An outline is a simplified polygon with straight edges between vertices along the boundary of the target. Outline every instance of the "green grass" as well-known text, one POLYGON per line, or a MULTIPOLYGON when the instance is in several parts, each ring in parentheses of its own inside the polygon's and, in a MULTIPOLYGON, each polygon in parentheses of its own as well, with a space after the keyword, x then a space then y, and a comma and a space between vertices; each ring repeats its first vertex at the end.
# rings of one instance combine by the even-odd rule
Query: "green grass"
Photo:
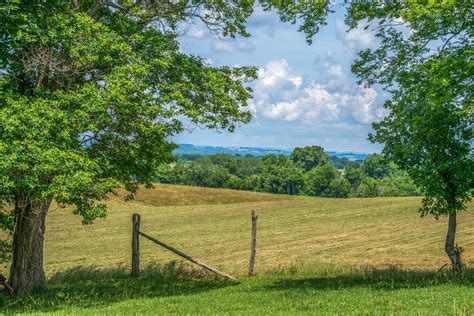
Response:
POLYGON ((28 296, 3 299, 5 304, 4 312, 14 313, 25 312, 36 313, 116 315, 122 314, 259 314, 263 315, 278 314, 418 314, 424 315, 474 314, 474 271, 467 271, 465 275, 454 278, 427 272, 411 272, 393 268, 374 270, 359 270, 338 268, 310 270, 289 269, 278 273, 266 273, 253 278, 242 277, 238 282, 222 280, 198 274, 180 265, 169 264, 163 267, 153 267, 145 270, 141 280, 130 280, 128 271, 123 269, 106 270, 76 269, 54 275, 50 280, 49 291, 28 296))
MULTIPOLYGON (((420 198, 333 199, 286 196, 227 190, 165 185, 159 185, 154 189, 140 191, 135 201, 127 202, 115 197, 109 201, 109 216, 90 226, 82 226, 79 218, 72 215, 71 209, 54 207, 48 215, 45 242, 45 270, 49 278, 47 292, 13 297, 0 296, 1 311, 14 313, 105 314, 158 314, 171 313, 194 314, 232 313, 236 314, 286 314, 290 313, 347 314, 401 313, 412 314, 474 314, 474 271, 468 270, 463 277, 454 278, 435 273, 441 265, 447 262, 443 247, 447 219, 419 218, 420 198), (131 215, 136 212, 142 215, 141 230, 209 264, 238 277, 239 282, 221 280, 183 264, 175 255, 142 238, 141 243, 142 267, 146 267, 140 280, 129 280, 131 215), (258 275, 254 278, 246 278, 250 241, 250 212, 253 208, 259 213, 256 270, 258 275)), ((468 267, 474 266, 474 204, 469 204, 469 211, 459 215, 457 243, 466 249, 463 258, 468 267)))

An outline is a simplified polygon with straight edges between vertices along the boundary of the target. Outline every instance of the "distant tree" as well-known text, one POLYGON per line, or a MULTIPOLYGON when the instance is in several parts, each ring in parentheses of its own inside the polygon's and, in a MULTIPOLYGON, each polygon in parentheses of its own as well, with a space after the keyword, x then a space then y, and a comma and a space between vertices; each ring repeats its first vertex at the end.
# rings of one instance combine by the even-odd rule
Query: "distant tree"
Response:
POLYGON ((337 198, 346 198, 348 197, 351 190, 351 186, 349 182, 345 179, 341 177, 332 180, 326 193, 325 196, 337 198))
POLYGON ((185 161, 193 161, 198 159, 203 156, 202 155, 196 154, 181 154, 177 156, 177 159, 185 161))
POLYGON ((366 175, 376 179, 380 179, 390 174, 391 170, 389 163, 382 155, 378 154, 371 154, 366 157, 362 163, 361 167, 363 171, 366 175))
POLYGON ((246 156, 239 159, 237 165, 236 175, 243 179, 251 176, 260 174, 262 170, 262 160, 260 157, 256 157, 249 155, 250 156, 246 156))
POLYGON ((237 171, 239 158, 230 154, 213 154, 206 157, 213 163, 213 164, 222 166, 223 167, 227 169, 229 173, 235 175, 237 171))
POLYGON ((362 168, 358 166, 350 165, 344 170, 344 178, 348 181, 352 188, 356 188, 360 185, 362 181, 365 176, 362 168))
POLYGON ((304 175, 304 191, 307 195, 320 196, 331 196, 331 183, 340 177, 339 171, 333 166, 329 164, 324 164, 320 166, 312 169, 304 175))
POLYGON ((176 179, 176 174, 173 166, 169 165, 171 164, 164 164, 160 165, 157 169, 156 176, 156 181, 157 181, 161 183, 166 183, 170 184, 179 183, 177 177, 176 179))
POLYGON ((290 157, 295 164, 297 166, 301 168, 306 172, 320 165, 327 163, 329 160, 329 156, 324 153, 324 149, 319 146, 308 146, 304 147, 295 147, 290 157))
POLYGON ((224 185, 225 189, 226 188, 237 190, 241 190, 244 189, 245 183, 245 181, 237 176, 233 175, 230 175, 228 179, 226 181, 224 185))
POLYGON ((262 179, 261 179, 260 175, 255 174, 247 177, 243 179, 242 189, 244 190, 255 191, 263 191, 262 179))
POLYGON ((340 169, 345 169, 350 164, 350 160, 348 158, 344 157, 340 158, 336 156, 331 155, 330 157, 329 155, 329 161, 335 168, 340 169))
POLYGON ((299 193, 304 182, 303 177, 303 170, 295 166, 293 162, 285 156, 271 154, 263 157, 262 162, 261 185, 263 191, 274 193, 295 195, 299 193))
POLYGON ((211 159, 207 156, 200 158, 186 167, 186 172, 183 176, 185 183, 191 185, 209 187, 216 187, 214 188, 224 187, 231 175, 226 168, 220 165, 214 164, 211 159))
POLYGON ((377 197, 379 194, 379 189, 377 180, 371 177, 369 177, 365 176, 360 184, 357 188, 354 195, 357 197, 377 197))
POLYGON ((410 177, 407 172, 399 170, 394 172, 390 175, 378 181, 379 191, 379 196, 413 196, 420 195, 420 193, 416 186, 414 182, 410 177))

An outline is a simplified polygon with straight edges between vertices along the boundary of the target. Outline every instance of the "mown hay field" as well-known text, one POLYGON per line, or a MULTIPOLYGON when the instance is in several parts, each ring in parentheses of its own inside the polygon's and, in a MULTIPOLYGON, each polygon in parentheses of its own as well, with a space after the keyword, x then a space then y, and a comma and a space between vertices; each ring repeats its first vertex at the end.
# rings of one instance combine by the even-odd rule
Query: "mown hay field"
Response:
MULTIPOLYGON (((332 199, 275 195, 230 190, 168 185, 157 185, 152 189, 141 189, 135 200, 126 202, 119 196, 108 200, 109 214, 107 218, 98 220, 92 225, 82 226, 80 218, 72 214, 72 209, 53 208, 47 217, 47 229, 45 241, 45 267, 47 274, 77 266, 91 266, 102 268, 129 266, 131 261, 131 218, 133 213, 139 213, 142 219, 141 230, 201 260, 238 276, 246 273, 248 265, 251 227, 251 210, 256 209, 259 215, 258 228, 256 272, 278 271, 293 267, 349 266, 354 267, 379 267, 396 266, 403 269, 430 270, 436 269, 448 261, 444 251, 444 238, 447 227, 446 218, 420 217, 418 210, 421 198, 415 197, 391 198, 332 199)), ((469 266, 474 266, 474 211, 474 204, 469 204, 469 211, 459 215, 457 243, 465 249, 463 260, 469 266)), ((165 263, 179 258, 141 237, 141 256, 142 266, 165 263)))

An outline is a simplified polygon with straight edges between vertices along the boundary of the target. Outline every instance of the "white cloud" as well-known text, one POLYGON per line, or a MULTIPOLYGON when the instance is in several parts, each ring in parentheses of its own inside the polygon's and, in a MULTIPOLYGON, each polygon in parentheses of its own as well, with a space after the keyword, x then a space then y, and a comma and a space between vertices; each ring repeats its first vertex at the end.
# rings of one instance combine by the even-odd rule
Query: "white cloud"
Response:
POLYGON ((200 28, 194 27, 193 27, 189 29, 189 31, 185 34, 189 37, 199 39, 204 38, 202 37, 206 36, 206 31, 200 28))
POLYGON ((286 79, 291 82, 296 86, 300 86, 303 82, 303 78, 299 76, 295 76, 297 77, 290 77, 286 79))
POLYGON ((222 40, 217 40, 219 41, 215 41, 212 45, 212 49, 215 51, 220 52, 230 53, 239 52, 250 52, 254 50, 255 48, 253 44, 247 41, 227 40, 228 41, 222 40))
POLYGON ((273 86, 277 84, 286 79, 288 72, 288 65, 287 61, 283 59, 284 60, 276 60, 268 62, 265 68, 259 68, 258 73, 259 82, 264 86, 269 87, 273 86))
POLYGON ((357 27, 347 32, 347 27, 341 19, 336 19, 336 37, 343 41, 347 49, 351 52, 357 52, 361 50, 374 47, 376 38, 373 32, 369 29, 365 29, 366 23, 359 23, 357 27))
POLYGON ((345 79, 345 74, 343 73, 342 66, 338 64, 330 64, 327 70, 327 74, 335 79, 345 79))
POLYGON ((293 73, 285 59, 269 61, 265 67, 258 69, 258 79, 254 87, 254 99, 250 107, 251 111, 258 116, 262 116, 270 120, 297 121, 308 123, 324 123, 362 125, 370 123, 381 118, 385 114, 379 109, 378 94, 375 89, 358 86, 346 76, 341 65, 331 63, 327 60, 323 62, 320 69, 323 73, 321 82, 305 82, 304 78, 293 73))

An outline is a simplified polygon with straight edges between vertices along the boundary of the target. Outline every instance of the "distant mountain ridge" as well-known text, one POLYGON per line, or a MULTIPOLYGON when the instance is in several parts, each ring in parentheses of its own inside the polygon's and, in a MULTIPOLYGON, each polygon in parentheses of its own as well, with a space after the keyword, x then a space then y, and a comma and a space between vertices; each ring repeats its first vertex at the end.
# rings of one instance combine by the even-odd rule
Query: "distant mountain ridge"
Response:
MULTIPOLYGON (((292 152, 292 149, 283 149, 255 147, 226 147, 202 145, 184 144, 178 144, 178 148, 175 150, 175 154, 181 155, 186 154, 208 155, 221 153, 245 156, 245 155, 262 156, 270 154, 283 155, 289 156, 292 152)), ((361 153, 346 151, 326 151, 327 155, 335 156, 339 158, 346 158, 350 160, 362 160, 366 158, 368 154, 366 153, 361 153)))

